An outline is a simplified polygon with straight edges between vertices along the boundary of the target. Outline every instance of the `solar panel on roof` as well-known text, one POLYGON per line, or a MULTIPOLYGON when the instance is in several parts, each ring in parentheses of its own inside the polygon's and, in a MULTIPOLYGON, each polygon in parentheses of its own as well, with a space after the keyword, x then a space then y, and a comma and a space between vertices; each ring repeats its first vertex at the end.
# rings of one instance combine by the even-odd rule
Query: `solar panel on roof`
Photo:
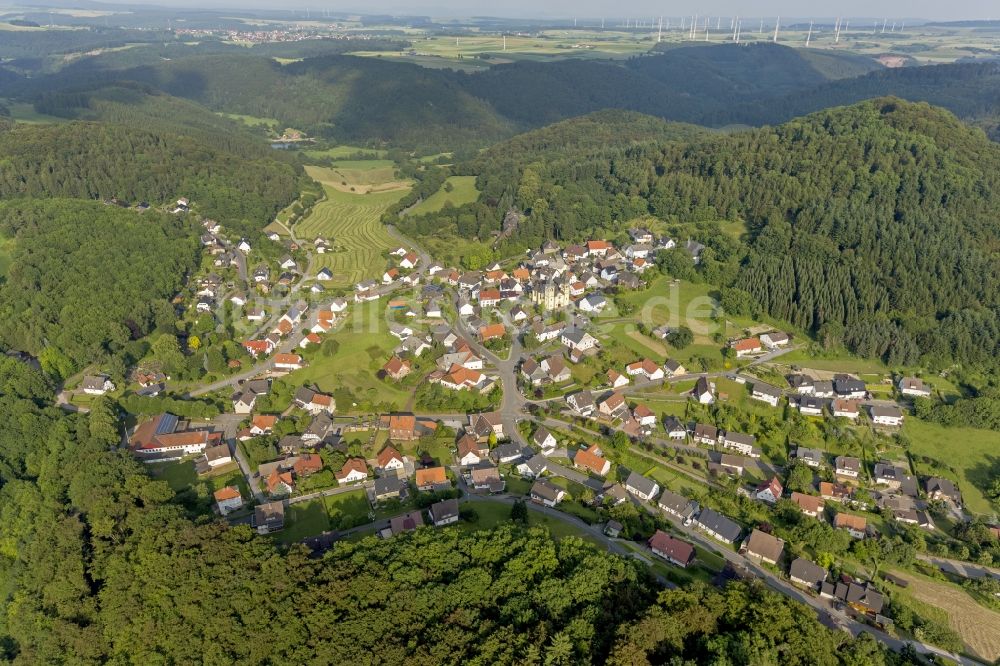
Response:
POLYGON ((160 420, 155 431, 155 435, 160 435, 173 433, 176 428, 178 421, 178 417, 169 413, 165 413, 160 420))

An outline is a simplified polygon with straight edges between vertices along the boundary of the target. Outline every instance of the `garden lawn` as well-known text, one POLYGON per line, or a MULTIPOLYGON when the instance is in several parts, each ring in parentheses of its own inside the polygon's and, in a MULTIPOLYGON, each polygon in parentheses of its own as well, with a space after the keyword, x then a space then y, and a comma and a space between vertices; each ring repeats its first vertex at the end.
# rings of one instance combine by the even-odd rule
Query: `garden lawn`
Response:
MULTIPOLYGON (((333 356, 324 356, 316 351, 308 355, 308 366, 289 375, 289 380, 297 385, 317 385, 320 390, 332 393, 341 388, 349 390, 357 399, 387 405, 394 409, 401 409, 410 398, 409 391, 392 382, 379 379, 378 372, 389 358, 399 341, 388 332, 388 327, 384 317, 385 299, 353 305, 348 317, 331 337, 337 341, 340 347, 333 356)), ((337 413, 351 413, 359 410, 350 404, 342 404, 338 400, 337 413)))
MULTIPOLYGON (((974 513, 989 514, 993 510, 982 489, 990 483, 992 471, 1000 460, 1000 433, 972 428, 946 427, 912 418, 905 419, 902 431, 910 441, 910 450, 914 454, 931 458, 954 470, 952 477, 958 481, 967 508, 974 513)), ((918 460, 918 469, 921 464, 918 460)))
POLYGON ((312 501, 293 504, 286 509, 285 518, 285 526, 282 531, 275 533, 275 538, 278 542, 287 544, 296 542, 308 537, 317 535, 331 529, 331 524, 326 508, 322 499, 312 500, 312 501))

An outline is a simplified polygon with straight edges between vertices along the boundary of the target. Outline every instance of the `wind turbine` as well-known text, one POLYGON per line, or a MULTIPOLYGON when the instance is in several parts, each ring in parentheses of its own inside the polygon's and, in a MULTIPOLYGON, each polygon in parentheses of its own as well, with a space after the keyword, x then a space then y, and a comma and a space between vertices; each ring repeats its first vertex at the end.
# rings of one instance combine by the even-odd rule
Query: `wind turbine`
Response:
POLYGON ((773 37, 772 42, 777 44, 779 31, 780 21, 780 15, 776 19, 773 37))
POLYGON ((836 21, 836 25, 835 30, 836 33, 835 38, 835 43, 839 43, 840 36, 841 30, 841 19, 838 17, 836 21))
POLYGON ((808 30, 805 46, 808 47, 810 46, 811 38, 813 27, 813 21, 810 21, 809 32, 808 30))
POLYGON ((657 39, 657 43, 660 43, 662 41, 663 21, 662 15, 659 19, 659 23, 657 39))

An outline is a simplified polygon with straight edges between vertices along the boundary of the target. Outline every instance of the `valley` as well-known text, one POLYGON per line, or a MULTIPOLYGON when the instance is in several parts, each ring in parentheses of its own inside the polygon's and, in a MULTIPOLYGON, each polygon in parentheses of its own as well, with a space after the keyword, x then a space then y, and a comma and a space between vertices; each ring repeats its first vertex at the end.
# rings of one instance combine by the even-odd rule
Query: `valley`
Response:
POLYGON ((1000 66, 996 23, 784 18, 775 41, 773 18, 674 17, 661 29, 657 19, 514 19, 339 15, 327 10, 188 10, 169 8, 53 12, 0 8, 0 417, 0 557, 9 590, 0 600, 0 658, 11 663, 659 663, 988 664, 1000 658, 994 635, 1000 590, 1000 200, 1000 66))

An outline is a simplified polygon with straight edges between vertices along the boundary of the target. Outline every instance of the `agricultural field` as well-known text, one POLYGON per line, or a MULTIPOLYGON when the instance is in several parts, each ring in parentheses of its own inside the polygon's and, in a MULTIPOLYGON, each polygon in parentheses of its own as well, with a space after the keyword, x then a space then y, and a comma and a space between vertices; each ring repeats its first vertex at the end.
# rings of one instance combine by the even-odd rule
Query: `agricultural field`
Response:
POLYGON ((894 569, 893 574, 908 581, 910 585, 904 593, 929 606, 942 611, 947 615, 947 624, 962 638, 971 654, 978 659, 991 663, 1000 658, 1000 613, 981 606, 967 593, 956 586, 894 569))
POLYGON ((429 197, 413 207, 409 214, 418 215, 440 211, 448 201, 456 207, 476 201, 479 195, 476 185, 476 176, 451 176, 446 180, 446 185, 429 197), (450 192, 445 190, 448 184, 453 188, 450 192))
POLYGON ((338 160, 343 160, 359 153, 363 153, 370 156, 374 159, 382 160, 386 155, 388 151, 368 148, 359 146, 339 145, 331 148, 323 149, 313 149, 300 151, 307 157, 316 160, 323 160, 327 159, 338 160))
POLYGON ((66 118, 63 118, 39 113, 35 111, 33 104, 21 102, 11 102, 0 99, 0 103, 7 107, 10 112, 10 117, 20 123, 32 124, 47 123, 65 123, 70 121, 66 118))
POLYGON ((334 275, 332 286, 347 286, 368 278, 379 277, 386 266, 381 254, 398 243, 388 233, 380 220, 382 213, 407 193, 409 184, 388 191, 363 194, 344 192, 332 185, 331 178, 338 178, 331 169, 310 166, 306 167, 308 174, 323 185, 327 199, 316 204, 311 215, 295 226, 296 234, 303 239, 325 238, 334 245, 335 250, 315 257, 313 268, 317 270, 323 267, 330 268, 334 275))

